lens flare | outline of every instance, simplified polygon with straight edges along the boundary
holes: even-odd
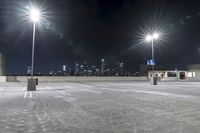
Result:
[[[33,22],[38,22],[40,19],[40,11],[36,9],[31,9],[30,13],[30,17]]]

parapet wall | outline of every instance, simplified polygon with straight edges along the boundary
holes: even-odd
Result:
[[[0,54],[0,76],[5,76],[5,58],[3,54],[1,52]],[[1,80],[1,79],[0,78],[0,80]]]
[[[77,76],[71,76],[67,77],[63,76],[37,76],[33,78],[38,78],[39,82],[68,82],[66,81],[70,82],[74,82],[89,81],[146,81],[147,79],[147,77],[94,77],[96,76],[92,77],[86,76],[85,77],[79,76],[75,77]],[[29,78],[31,77],[23,76],[7,76],[6,79],[7,82],[26,82],[28,78]]]

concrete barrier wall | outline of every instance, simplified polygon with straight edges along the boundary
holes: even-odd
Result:
[[[199,82],[200,78],[200,70],[191,70],[187,72],[194,72],[195,73],[195,77],[189,77],[188,80],[195,80],[193,81],[198,80]]]
[[[77,81],[146,81],[147,79],[147,77],[94,77],[84,76],[86,77],[79,76],[75,77],[77,76],[71,76],[67,77],[63,76],[36,76],[33,78],[38,78],[39,82],[61,82],[72,81],[70,82]],[[7,82],[26,82],[28,78],[27,76],[7,76],[6,79]]]
[[[164,77],[164,80],[162,81],[175,81],[179,79],[176,77]]]
[[[0,54],[0,76],[5,76],[5,58],[3,54],[1,52]],[[0,78],[0,80],[1,80],[1,79]]]
[[[0,76],[0,82],[6,82],[6,76]]]

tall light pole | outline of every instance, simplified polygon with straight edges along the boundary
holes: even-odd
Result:
[[[31,68],[31,78],[32,79],[28,80],[28,90],[37,90],[35,89],[36,87],[35,88],[36,84],[36,80],[33,79],[34,69],[34,56],[35,42],[35,38],[36,24],[40,19],[40,11],[36,9],[31,9],[30,12],[30,18],[33,22],[33,33],[32,48],[32,53]]]
[[[33,21],[33,33],[32,48],[32,55],[31,70],[31,79],[33,79],[34,67],[34,56],[35,42],[35,34],[36,22],[38,22],[40,18],[40,14],[39,10],[36,9],[32,9],[30,13],[31,20]]]
[[[155,60],[154,55],[154,40],[157,40],[159,38],[159,34],[157,33],[155,33],[151,35],[147,35],[146,37],[146,41],[149,42],[151,41],[152,53],[152,63],[154,63],[150,65],[152,65],[152,75],[153,85],[156,85],[158,83],[154,80],[156,80],[154,77],[154,71],[155,67],[154,69],[155,63],[155,62],[154,58]]]

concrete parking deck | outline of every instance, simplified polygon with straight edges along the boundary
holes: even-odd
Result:
[[[0,132],[3,133],[199,133],[200,129],[200,82],[160,82],[157,86],[153,86],[148,82],[127,82],[122,82],[56,82],[58,83],[44,82],[39,84],[37,91],[31,92],[26,92],[26,83],[2,83],[0,86]]]

